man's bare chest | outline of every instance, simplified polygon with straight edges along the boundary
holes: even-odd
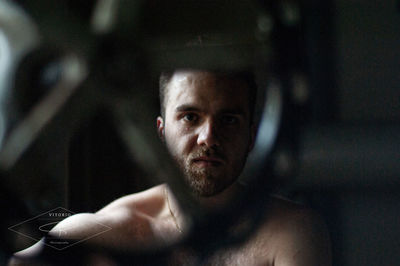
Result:
[[[254,242],[254,239],[250,239],[239,245],[231,247],[224,247],[219,249],[204,253],[204,250],[195,251],[187,248],[179,248],[173,251],[170,260],[170,265],[211,265],[209,266],[219,265],[223,266],[226,265],[233,266],[238,265],[261,265],[266,266],[273,265],[273,255],[270,251],[263,249]]]

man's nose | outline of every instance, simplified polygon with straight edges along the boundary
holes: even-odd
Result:
[[[197,144],[200,145],[205,145],[211,148],[211,147],[218,146],[220,145],[218,136],[217,131],[217,127],[216,122],[211,119],[207,119],[199,129],[198,137],[197,140]]]

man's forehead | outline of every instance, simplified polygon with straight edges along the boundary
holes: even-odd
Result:
[[[190,72],[186,71],[178,71],[174,72],[170,82],[170,84],[174,82],[188,82],[189,76],[190,76]]]
[[[178,70],[173,73],[171,80],[169,84],[171,86],[177,85],[178,84],[187,85],[195,83],[200,84],[206,82],[215,82],[218,77],[218,75],[219,74],[208,71],[194,70]]]
[[[180,70],[174,72],[172,76],[168,85],[169,89],[174,88],[185,88],[189,87],[194,86],[204,89],[211,88],[218,89],[243,90],[247,95],[249,87],[246,81],[234,75],[230,75],[225,73],[197,70]]]
[[[170,111],[175,112],[187,111],[192,110],[208,112],[214,112],[219,113],[224,112],[244,114],[248,113],[248,99],[247,84],[245,89],[241,84],[217,84],[216,78],[215,74],[208,72],[198,72],[180,71],[174,76],[169,85],[168,98],[166,102],[166,106]],[[243,90],[241,93],[238,89]]]

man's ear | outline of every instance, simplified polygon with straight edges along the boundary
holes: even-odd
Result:
[[[164,131],[165,133],[164,126],[164,121],[162,117],[160,116],[158,116],[157,119],[157,128],[158,134],[160,138],[160,139],[164,141]]]
[[[257,132],[257,126],[254,124],[252,124],[250,128],[250,140],[249,145],[248,152],[252,151],[253,147],[254,148]]]

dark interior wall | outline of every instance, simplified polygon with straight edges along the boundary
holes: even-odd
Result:
[[[395,0],[376,1],[372,0],[335,0],[335,31],[337,47],[336,71],[338,87],[339,105],[339,118],[346,121],[354,121],[399,122],[400,118],[400,87],[400,32],[399,28],[400,20],[399,2]]]
[[[379,191],[360,191],[357,193],[341,193],[340,202],[342,216],[341,225],[343,247],[338,255],[342,258],[343,265],[398,265],[400,258],[399,252],[400,242],[400,231],[399,227],[400,215],[400,210],[399,206],[400,196],[398,191],[387,192]]]
[[[69,171],[68,176],[67,199],[67,204],[69,209],[74,212],[95,212],[112,201],[122,196],[141,191],[152,185],[151,179],[140,168],[132,159],[117,130],[109,110],[101,110],[89,120],[84,122],[76,133],[71,139],[69,151],[68,166]]]
[[[400,162],[400,133],[399,129],[400,115],[400,8],[399,1],[391,0],[378,1],[370,0],[334,0],[327,4],[307,2],[305,13],[308,21],[307,35],[311,90],[314,95],[312,99],[313,116],[309,123],[305,124],[300,137],[299,170],[293,181],[299,194],[324,216],[331,232],[333,245],[334,265],[356,266],[360,265],[398,265],[400,258],[399,247],[400,225],[400,187],[398,162]]]

